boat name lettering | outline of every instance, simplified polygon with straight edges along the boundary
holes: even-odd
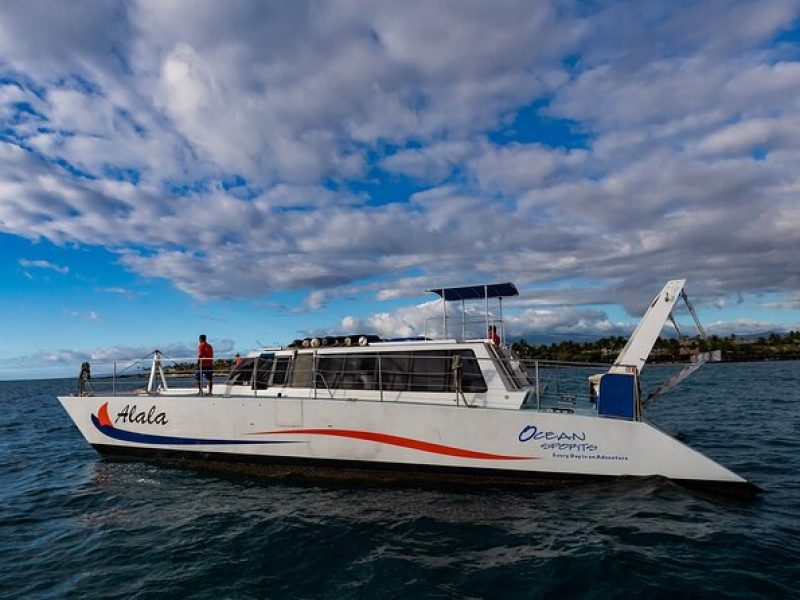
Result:
[[[121,419],[123,423],[155,424],[166,425],[168,421],[164,412],[157,412],[156,406],[152,405],[146,413],[143,409],[141,412],[137,412],[137,406],[135,405],[127,405],[118,413],[114,422],[117,423]]]
[[[560,432],[540,430],[535,424],[525,425],[519,434],[518,438],[520,442],[527,442],[531,440],[538,441],[555,441],[560,442],[564,441],[573,442],[583,442],[587,439],[585,432]]]

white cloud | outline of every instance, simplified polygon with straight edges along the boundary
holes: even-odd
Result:
[[[800,62],[770,39],[797,19],[797,5],[790,2],[702,2],[689,5],[609,3],[592,10],[559,3],[427,3],[377,4],[343,0],[329,3],[206,5],[182,2],[80,3],[66,15],[34,2],[0,9],[0,66],[20,83],[0,86],[0,117],[10,133],[0,145],[0,231],[53,242],[104,246],[119,255],[121,264],[140,275],[165,278],[179,289],[198,298],[248,297],[289,289],[309,290],[306,305],[313,309],[351,289],[373,289],[379,299],[400,298],[427,287],[483,280],[515,280],[523,286],[580,279],[596,282],[595,293],[638,311],[640,296],[674,276],[688,276],[693,291],[712,297],[759,291],[798,291],[800,283],[795,265],[800,239],[800,149],[792,134],[800,123]],[[585,149],[567,150],[535,138],[501,145],[492,134],[534,101],[543,117],[568,118],[588,134]],[[408,197],[349,191],[374,181],[390,187],[400,174],[428,187]],[[568,327],[606,328],[602,315],[574,314]],[[419,327],[410,314],[405,320],[375,319],[375,327]],[[531,313],[536,322],[549,322],[547,313]],[[756,145],[764,157],[750,157]]]
[[[765,308],[771,309],[794,310],[800,310],[800,297],[795,298],[789,298],[772,302],[762,303],[761,306]]]
[[[506,308],[502,319],[506,337],[511,340],[524,339],[531,341],[556,337],[584,339],[592,339],[611,336],[629,336],[639,320],[635,318],[620,322],[612,321],[605,311],[590,307],[558,306],[551,308],[524,309],[525,302],[516,301]],[[343,318],[338,327],[330,330],[310,330],[307,335],[334,335],[370,332],[388,338],[418,336],[443,337],[441,302],[432,301],[421,304],[389,311],[373,313],[361,318],[350,316]],[[736,319],[729,321],[718,320],[707,324],[706,331],[714,335],[749,334],[770,331],[800,330],[800,321],[778,323],[755,319]],[[486,330],[483,310],[467,306],[464,329],[466,337],[483,338]],[[450,306],[448,313],[448,336],[462,336],[462,318],[460,310]],[[682,323],[681,329],[685,334],[695,335],[696,331],[693,324]],[[495,320],[499,316],[494,305],[490,310],[490,318]],[[640,314],[647,305],[640,296],[638,300]]]
[[[504,314],[503,319],[506,336],[513,338],[534,337],[544,334],[574,335],[593,337],[628,334],[633,328],[635,323],[611,323],[604,311],[588,308],[561,307],[557,310],[539,309],[518,310]],[[335,331],[315,332],[321,334],[341,334],[366,332],[375,333],[386,338],[425,336],[436,338],[444,335],[441,301],[432,301],[395,310],[374,313],[362,318],[346,316]],[[459,307],[449,305],[447,320],[448,336],[462,336],[462,331],[467,338],[484,338],[486,333],[485,312],[474,305],[467,306],[463,318]],[[493,305],[490,309],[490,319],[498,319],[497,307]]]
[[[759,118],[745,121],[719,129],[701,141],[697,145],[697,152],[704,154],[716,154],[749,152],[759,149],[767,148],[774,149],[798,149],[800,145],[793,134],[800,126],[800,115],[790,117],[774,119]]]
[[[436,183],[446,178],[463,163],[464,159],[475,153],[475,145],[467,141],[455,141],[434,143],[428,146],[403,150],[382,160],[381,165],[387,170],[393,173],[403,173],[421,181]]]
[[[95,311],[68,311],[67,314],[74,318],[77,318],[89,321],[98,321],[102,320],[100,314]]]
[[[770,332],[800,330],[800,321],[778,323],[759,319],[749,319],[743,318],[727,322],[723,321],[719,321],[708,324],[705,328],[709,334],[718,335],[728,335],[732,333],[739,335],[750,335]]]
[[[69,272],[69,267],[65,266],[61,266],[44,260],[32,260],[23,258],[18,260],[18,265],[28,268],[35,268],[49,270],[62,274],[65,274]]]
[[[588,153],[581,150],[568,151],[547,148],[537,144],[511,144],[500,147],[484,143],[481,154],[471,162],[470,167],[482,188],[501,191],[508,194],[517,194],[544,187],[547,182],[560,171],[571,171],[573,174],[585,164],[588,158]]]
[[[38,369],[67,366],[73,367],[85,361],[90,362],[94,368],[110,373],[113,361],[127,364],[136,360],[142,367],[150,367],[148,358],[156,348],[167,358],[167,365],[171,360],[190,359],[196,357],[196,346],[180,343],[168,342],[163,344],[151,346],[110,346],[84,350],[60,349],[44,350],[31,355],[7,358],[0,361],[0,370],[12,369],[25,365]],[[215,356],[223,357],[232,353],[236,345],[233,339],[222,338],[213,341]]]
[[[388,338],[419,336],[424,335],[441,335],[443,331],[440,320],[433,318],[441,314],[441,303],[434,301],[392,311],[374,313],[364,318],[349,316],[342,319],[339,330],[335,333],[353,333],[370,332]]]

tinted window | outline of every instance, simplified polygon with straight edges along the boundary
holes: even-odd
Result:
[[[479,361],[475,358],[473,350],[453,350],[450,354],[461,356],[461,378],[462,392],[482,393],[487,391],[485,380],[480,369]]]
[[[312,387],[313,358],[313,354],[309,353],[303,353],[297,355],[294,361],[291,378],[291,387]]]
[[[328,356],[318,356],[317,369],[317,380],[316,384],[319,389],[329,389],[331,390],[340,388],[341,372],[343,360],[343,355],[330,355]]]
[[[389,353],[379,355],[379,359],[382,378],[383,389],[389,391],[406,391],[408,387],[409,376],[412,358],[409,354]]]
[[[362,390],[377,389],[377,378],[375,373],[376,365],[376,360],[374,355],[360,354],[353,354],[343,356],[341,387],[348,389],[358,389]]]
[[[286,378],[289,365],[291,358],[283,356],[275,359],[275,367],[271,385],[276,386],[281,386],[286,384]]]
[[[237,367],[233,368],[226,382],[227,384],[248,385],[252,386],[254,370],[257,370],[256,377],[256,389],[265,389],[269,387],[269,383],[272,372],[274,360],[272,354],[262,354],[258,359],[250,358],[243,358],[241,364]]]
[[[379,361],[384,390],[391,391],[456,392],[456,372],[453,367],[453,355],[460,355],[460,374],[461,390],[466,393],[486,393],[487,387],[474,352],[470,350],[426,350],[406,353],[380,353]],[[379,379],[376,371],[375,380]]]
[[[254,358],[243,358],[242,362],[238,367],[234,367],[225,382],[229,384],[246,385],[250,385],[252,380]]]
[[[412,391],[444,392],[451,389],[453,378],[451,364],[452,359],[447,351],[420,351],[412,353],[413,359],[408,389]]]
[[[487,388],[477,360],[471,350],[427,350],[412,352],[383,352],[379,354],[358,353],[317,355],[316,388],[321,389],[379,390],[381,386],[388,391],[455,392],[457,379],[460,374],[461,390],[466,393],[484,393]],[[297,354],[292,370],[291,387],[311,387],[313,362],[312,353]],[[289,361],[285,356],[276,360],[275,373],[273,385],[281,385],[277,382],[285,380],[285,367],[280,361]],[[460,356],[460,369],[454,370],[453,355]]]
[[[261,355],[257,360],[256,389],[265,389],[269,387],[269,383],[274,361],[274,355]],[[250,366],[251,372],[253,368],[252,363]]]

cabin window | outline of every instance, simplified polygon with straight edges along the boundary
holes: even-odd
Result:
[[[296,356],[293,366],[290,387],[308,388],[312,387],[313,359],[314,360],[313,354],[309,353],[303,353]]]
[[[234,367],[227,378],[226,383],[230,385],[251,385],[251,381],[253,373],[254,358],[244,358],[238,367]]]
[[[276,357],[274,371],[271,383],[272,386],[282,386],[286,384],[288,370],[291,359],[291,357],[285,356]]]
[[[461,356],[461,388],[466,393],[484,393],[487,388],[477,360],[471,350],[431,350],[429,351],[398,352],[319,355],[317,369],[317,387],[326,389],[379,390],[381,380],[384,391],[454,392],[456,388],[452,366],[453,356],[457,354]]]
[[[456,384],[453,369],[453,355],[461,355],[461,390],[466,393],[482,393],[488,390],[477,360],[472,350],[431,350],[429,351],[416,351],[412,353],[414,361],[407,389],[411,391],[455,392]]]
[[[480,368],[479,362],[475,357],[473,350],[452,350],[451,355],[461,355],[462,373],[461,379],[462,387],[462,391],[466,393],[483,393],[487,391],[487,386]]]
[[[420,351],[412,353],[412,361],[408,386],[409,391],[434,392],[445,392],[453,389],[453,375],[451,366],[452,360],[448,351]]]
[[[383,352],[379,354],[355,353],[317,354],[316,387],[320,389],[378,390],[382,387],[384,391],[455,392],[456,384],[453,369],[453,355],[461,355],[461,390],[466,393],[486,393],[487,387],[474,352],[470,350],[426,350],[409,352]],[[313,356],[310,352],[296,355],[291,374],[291,387],[312,387]],[[285,366],[280,363],[285,357],[279,357],[275,362],[275,372],[272,385],[281,385],[277,382],[285,379]]]
[[[382,377],[383,389],[387,391],[407,391],[412,359],[411,354],[390,353],[380,354],[380,365]]]
[[[267,389],[269,386],[271,376],[274,362],[274,354],[263,354],[258,357],[256,367],[257,369],[255,389]],[[253,362],[251,359],[250,366],[250,371],[253,372]]]
[[[374,355],[360,354],[354,354],[352,355],[345,355],[343,358],[341,387],[348,389],[365,390],[369,390],[378,389],[378,382],[376,372],[376,359]]]
[[[269,386],[274,363],[274,354],[261,354],[258,359],[252,358],[243,358],[241,364],[237,367],[233,368],[226,380],[226,384],[233,385],[240,385],[253,386],[253,378],[254,370],[256,371],[255,386],[256,389],[267,389]]]
[[[317,387],[324,389],[338,389],[340,386],[342,366],[344,359],[343,355],[318,356],[317,371]]]

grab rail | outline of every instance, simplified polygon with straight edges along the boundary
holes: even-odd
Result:
[[[221,378],[225,389],[223,396],[230,396],[233,389],[251,390],[254,396],[271,388],[273,393],[284,394],[289,390],[305,388],[316,399],[319,389],[324,389],[328,398],[361,397],[394,401],[404,398],[420,398],[419,393],[449,393],[458,404],[474,405],[478,397],[508,398],[511,392],[523,392],[519,397],[522,408],[559,412],[594,411],[596,396],[589,376],[606,373],[611,365],[607,363],[587,363],[517,358],[498,347],[492,347],[493,355],[487,358],[448,354],[419,356],[411,353],[391,352],[391,365],[385,352],[359,352],[358,357],[362,364],[346,365],[347,355],[342,355],[338,366],[327,365],[316,352],[313,359],[301,365],[295,361],[292,370],[281,384],[272,384],[277,361],[255,357],[243,370],[234,369],[232,358],[227,366],[216,360],[214,376]],[[163,367],[164,379],[152,376],[153,358],[95,363],[95,372],[83,390],[84,395],[136,395],[158,394],[166,390],[179,395],[194,393],[197,358],[167,358],[159,355],[157,363]],[[336,354],[326,354],[324,358],[333,358]],[[265,388],[260,383],[266,375]],[[305,385],[299,386],[292,384],[303,381]]]
[[[461,336],[454,336],[457,340],[462,341],[468,339],[487,339],[487,334],[486,327],[492,325],[498,328],[501,340],[505,340],[504,323],[503,319],[497,318],[487,320],[483,318],[462,320],[451,316],[444,317],[440,316],[432,316],[425,319],[423,330],[423,336],[427,339],[437,339],[432,332],[429,336],[429,325],[431,322],[438,323],[446,322],[447,323],[453,322],[454,328],[459,327],[461,331]],[[470,332],[476,335],[467,335],[468,327]]]

